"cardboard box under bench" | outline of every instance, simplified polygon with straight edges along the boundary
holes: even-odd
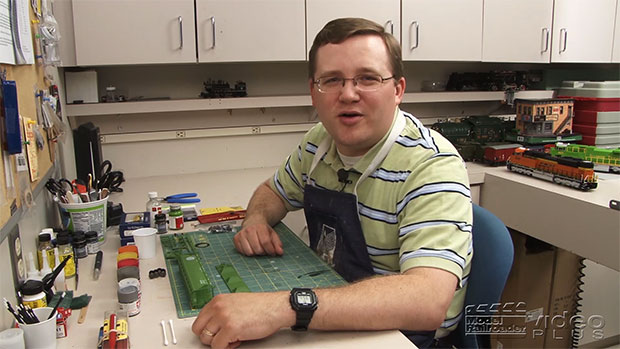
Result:
[[[511,231],[515,252],[513,266],[501,298],[498,313],[493,319],[493,326],[491,332],[491,348],[566,348],[571,347],[574,324],[579,317],[574,316],[578,298],[582,262],[579,256],[513,230]]]

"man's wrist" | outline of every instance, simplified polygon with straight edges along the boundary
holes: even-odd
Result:
[[[291,328],[296,331],[305,331],[307,330],[315,312],[318,307],[318,298],[312,289],[308,288],[293,288],[290,293],[290,297],[289,299],[291,307],[295,312],[295,323]]]

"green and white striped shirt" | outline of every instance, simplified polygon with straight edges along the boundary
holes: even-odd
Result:
[[[460,281],[444,322],[435,336],[442,337],[456,327],[463,307],[466,283],[472,255],[472,217],[471,198],[467,173],[463,161],[451,143],[438,133],[423,126],[421,122],[410,114],[397,110],[406,120],[405,127],[379,167],[357,186],[359,216],[369,255],[375,272],[384,275],[400,273],[414,267],[431,267],[445,270],[455,275]],[[297,150],[290,155],[270,181],[272,189],[282,197],[288,210],[302,209],[304,198],[304,186],[307,182],[316,187],[340,191],[344,184],[338,181],[337,171],[344,168],[333,141],[329,149],[312,173],[307,174],[319,144],[328,134],[320,122],[307,132]],[[348,179],[353,183],[345,185],[343,192],[351,192],[360,176],[371,162],[387,138],[387,133],[382,140],[372,148],[350,169]]]

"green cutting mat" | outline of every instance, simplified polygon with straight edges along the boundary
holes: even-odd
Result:
[[[230,293],[224,281],[214,267],[223,263],[228,263],[234,266],[243,280],[252,292],[284,290],[289,290],[295,287],[308,287],[312,288],[333,286],[346,284],[345,280],[323,261],[284,224],[280,223],[274,227],[283,243],[284,255],[276,257],[270,256],[262,256],[246,257],[236,251],[232,239],[235,233],[223,233],[209,234],[204,231],[197,231],[185,233],[189,235],[193,244],[208,242],[208,247],[196,248],[204,268],[214,287],[213,294]],[[166,259],[167,269],[177,311],[178,318],[197,316],[201,309],[191,309],[186,290],[178,264],[175,259]],[[167,250],[163,241],[174,238],[170,235],[164,235],[160,237],[165,254]]]

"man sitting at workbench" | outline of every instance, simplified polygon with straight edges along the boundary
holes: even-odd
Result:
[[[202,310],[193,324],[192,330],[202,342],[216,348],[236,347],[243,341],[267,337],[281,328],[329,330],[375,330],[400,329],[419,347],[437,345],[456,325],[463,307],[466,280],[472,255],[471,235],[472,223],[471,200],[467,174],[462,160],[452,145],[437,133],[423,126],[419,120],[398,108],[406,86],[398,41],[381,26],[368,20],[347,18],[331,21],[318,33],[309,55],[309,85],[313,104],[321,122],[307,132],[298,148],[293,152],[271,179],[260,185],[251,198],[242,230],[233,237],[236,250],[245,255],[280,255],[284,253],[280,239],[271,227],[282,219],[288,211],[304,207],[311,247],[351,284],[338,288],[298,289],[288,292],[222,294],[213,298]]]

